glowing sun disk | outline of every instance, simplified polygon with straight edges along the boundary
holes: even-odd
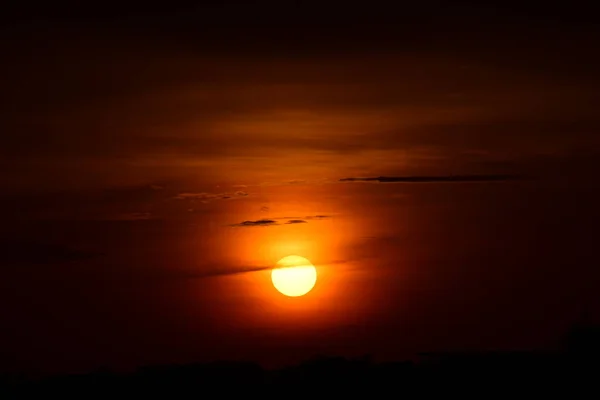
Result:
[[[312,290],[316,282],[317,276],[316,269],[308,259],[298,256],[293,255],[285,257],[278,261],[277,266],[271,271],[271,277],[274,287],[283,294],[290,297],[297,297],[302,296]]]

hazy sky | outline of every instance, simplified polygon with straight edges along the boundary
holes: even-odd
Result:
[[[170,13],[140,10],[15,9],[2,20],[0,143],[0,321],[0,358],[3,369],[56,370],[228,358],[249,358],[265,362],[288,362],[314,353],[373,354],[392,359],[434,349],[483,348],[538,348],[552,345],[585,308],[597,318],[597,255],[592,246],[599,221],[597,173],[599,169],[598,61],[593,48],[599,37],[583,11],[543,9],[479,8],[466,2],[460,6],[405,9],[401,14],[378,9],[251,7],[238,4]],[[316,288],[302,299],[288,299],[276,292],[269,280],[269,268],[289,253],[307,257],[319,268]],[[338,181],[350,177],[465,175],[486,175],[483,182],[378,183]],[[495,174],[515,176],[495,181]]]

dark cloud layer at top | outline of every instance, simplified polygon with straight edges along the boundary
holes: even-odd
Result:
[[[362,40],[350,40],[325,17],[321,22],[330,31],[326,36],[311,31],[312,41],[304,28],[296,30],[310,52],[300,53],[290,47],[288,35],[261,33],[283,44],[267,59],[232,32],[232,42],[208,34],[194,35],[188,28],[206,26],[212,12],[220,15],[219,34],[224,21],[244,33],[240,24],[252,13],[287,28],[288,23],[248,6],[229,8],[174,18],[172,23],[187,39],[161,33],[159,42],[133,28],[134,37],[97,27],[52,34],[45,29],[27,39],[9,35],[0,45],[6,60],[2,66],[5,117],[0,122],[0,139],[1,177],[12,190],[92,188],[166,179],[229,183],[231,179],[253,185],[268,178],[299,185],[319,176],[422,174],[469,161],[460,152],[477,151],[476,161],[504,161],[597,147],[597,64],[580,36],[567,39],[562,31],[559,40],[543,39],[551,48],[535,45],[536,35],[495,32],[496,42],[467,34],[471,47],[457,53],[447,47],[464,42],[448,40],[446,35],[457,30],[443,28],[438,46],[409,46],[409,38],[430,37],[428,27],[424,36],[394,21],[399,31],[390,36],[388,27],[372,21],[392,43],[386,44],[377,37],[366,43],[363,38],[373,30],[346,26]],[[318,13],[288,14],[305,28],[305,16],[322,18],[321,6]],[[202,37],[219,49],[219,55],[202,50]],[[356,170],[355,166],[372,164],[376,156],[380,170]],[[394,168],[402,157],[410,157],[408,171]],[[325,45],[323,39],[335,31],[338,39]],[[545,33],[527,26],[526,32],[533,31],[541,38]],[[341,43],[352,50],[339,56]],[[363,8],[352,13],[364,19]],[[227,46],[233,42],[245,52]],[[333,15],[348,10],[331,9]],[[484,172],[498,172],[487,166]],[[315,45],[324,46],[316,53]]]
[[[378,177],[355,177],[343,178],[338,181],[342,182],[370,182],[393,183],[425,183],[448,182],[481,182],[504,181],[523,179],[522,177],[517,175],[449,175],[447,176],[415,176],[393,177],[386,177],[382,176]]]

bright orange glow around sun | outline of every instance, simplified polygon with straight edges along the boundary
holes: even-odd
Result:
[[[290,297],[298,297],[306,294],[313,289],[317,279],[317,274],[316,269],[308,259],[296,255],[292,255],[283,258],[277,262],[277,266],[271,271],[271,277],[274,287],[283,294]]]

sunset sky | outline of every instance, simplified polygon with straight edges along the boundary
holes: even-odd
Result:
[[[316,354],[372,354],[383,359],[400,359],[431,350],[551,348],[584,312],[598,319],[598,250],[600,143],[598,35],[585,10],[499,6],[477,7],[474,2],[391,11],[379,8],[285,6],[275,2],[223,4],[178,10],[134,9],[12,8],[2,17],[0,83],[0,370],[60,371],[227,359],[248,359],[271,365],[294,362]],[[284,255],[307,257],[318,268],[317,284],[306,296],[291,299],[274,290],[269,271]],[[374,178],[398,177],[390,182],[344,178]],[[460,177],[479,175],[477,183]]]

